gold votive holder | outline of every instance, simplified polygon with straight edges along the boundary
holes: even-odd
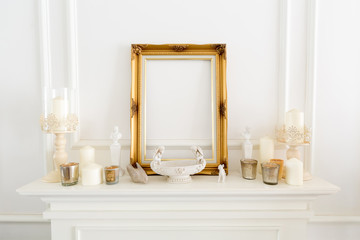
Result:
[[[119,166],[115,165],[111,165],[113,166],[108,166],[104,168],[105,176],[105,180],[107,185],[111,185],[116,184],[119,182]]]
[[[242,177],[245,179],[252,180],[256,179],[257,167],[257,165],[258,161],[254,159],[242,159],[241,161],[241,165]]]
[[[69,163],[61,164],[60,166],[60,170],[61,182],[62,186],[70,186],[75,185],[78,183],[79,175],[79,163],[71,162]]]
[[[270,162],[275,163],[279,165],[279,169],[278,180],[281,180],[283,176],[284,162],[284,160],[280,159],[270,159]]]
[[[265,184],[274,185],[278,184],[278,178],[279,170],[280,166],[278,164],[270,162],[266,162],[261,164],[262,169],[262,173],[263,181]]]

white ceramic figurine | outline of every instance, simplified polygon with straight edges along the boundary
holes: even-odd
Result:
[[[218,166],[219,172],[218,182],[221,183],[219,182],[223,183],[225,182],[226,174],[224,168],[224,164],[222,164]]]
[[[204,161],[204,154],[202,150],[199,146],[192,146],[191,149],[194,155],[195,156],[198,163],[198,164],[202,164]]]
[[[164,146],[160,146],[156,148],[154,152],[153,159],[154,163],[159,164],[161,163],[161,159],[163,154],[165,150],[165,147]]]

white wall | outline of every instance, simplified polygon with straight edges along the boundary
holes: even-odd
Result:
[[[327,215],[313,218],[309,231],[309,239],[330,239],[324,233],[330,228],[334,236],[348,235],[346,239],[359,239],[358,225],[360,221],[360,182],[357,172],[360,168],[360,151],[357,147],[360,143],[359,77],[360,45],[359,15],[360,3],[354,0],[339,1],[312,0],[304,1],[274,0],[212,1],[157,1],[41,0],[0,1],[0,64],[1,139],[0,150],[0,214],[0,238],[21,239],[23,235],[10,226],[18,226],[36,239],[49,239],[49,223],[39,223],[39,216],[22,214],[40,213],[45,207],[39,199],[21,197],[14,192],[16,188],[42,176],[46,169],[44,149],[44,137],[38,126],[38,120],[41,110],[41,87],[46,85],[61,86],[78,86],[81,124],[80,141],[74,144],[71,159],[78,160],[78,147],[89,142],[98,148],[97,155],[100,162],[108,162],[107,139],[114,124],[119,125],[125,147],[122,155],[125,163],[129,155],[129,145],[130,53],[130,43],[227,43],[228,53],[228,67],[227,72],[229,121],[230,167],[237,169],[240,156],[241,131],[247,126],[251,127],[254,139],[271,133],[287,109],[294,107],[304,109],[308,115],[307,123],[314,127],[314,146],[305,152],[307,160],[312,162],[313,173],[341,187],[342,191],[333,196],[321,198],[314,206],[317,215]],[[30,229],[15,221],[35,221]],[[311,94],[313,79],[317,85],[313,102]],[[283,150],[279,149],[276,154],[283,157]],[[312,10],[317,3],[317,11]],[[313,106],[315,114],[311,115]]]

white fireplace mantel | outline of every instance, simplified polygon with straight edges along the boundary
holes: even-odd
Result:
[[[281,181],[278,185],[272,186],[263,184],[260,176],[254,181],[242,179],[239,173],[229,173],[225,183],[217,183],[217,176],[193,176],[193,182],[189,184],[169,184],[162,176],[149,176],[149,184],[136,184],[131,182],[128,176],[121,177],[119,184],[113,185],[84,186],[80,184],[69,187],[63,187],[58,183],[44,183],[39,180],[24,186],[16,190],[22,195],[39,197],[48,204],[48,209],[43,213],[44,218],[51,220],[53,240],[75,239],[86,240],[111,238],[122,239],[217,239],[221,238],[229,240],[245,238],[252,239],[306,239],[306,223],[313,213],[311,203],[320,196],[336,193],[340,188],[319,178],[304,182],[304,186],[290,186]]]

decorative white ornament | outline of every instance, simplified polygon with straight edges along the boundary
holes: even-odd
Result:
[[[242,134],[245,140],[243,143],[243,153],[244,159],[251,159],[252,157],[253,144],[250,141],[251,136],[250,129],[249,127],[246,127],[244,132]]]
[[[201,172],[205,168],[206,164],[206,160],[204,158],[202,149],[200,147],[196,146],[191,147],[191,151],[192,150],[197,160],[183,160],[165,161],[161,161],[162,154],[163,154],[165,149],[162,145],[161,147],[156,148],[153,160],[150,164],[151,169],[156,173],[164,176],[168,176],[167,181],[170,183],[188,183],[192,181],[190,174],[191,175]]]
[[[121,146],[118,142],[118,141],[122,136],[122,135],[119,131],[118,126],[114,126],[113,132],[111,133],[110,137],[113,141],[113,142],[110,147],[111,155],[111,164],[119,166],[119,175],[122,176],[124,175],[125,171],[125,170],[121,168],[120,164],[121,158]]]
[[[226,174],[224,168],[224,164],[222,164],[218,166],[219,173],[218,182],[218,183],[222,182],[220,183],[224,183],[226,178]]]

